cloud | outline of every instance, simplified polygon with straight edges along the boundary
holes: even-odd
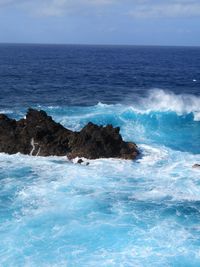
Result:
[[[95,8],[102,7],[113,4],[121,0],[41,0],[16,0],[0,0],[0,9],[14,7],[20,9],[24,9],[29,11],[34,14],[45,16],[61,16],[70,13],[77,13],[81,11],[79,10],[87,9],[87,8],[91,10]]]
[[[10,5],[12,5],[16,2],[13,0],[0,0],[0,7],[6,7]]]
[[[146,1],[144,0],[143,3],[137,4],[128,12],[129,15],[137,19],[159,18],[169,18],[192,17],[196,17],[200,16],[200,2],[194,1],[183,0],[175,1],[177,0],[171,1],[158,1],[153,3],[153,1]]]
[[[112,15],[119,16],[123,16],[126,14],[135,19],[165,18],[193,17],[200,17],[200,0],[41,0],[0,0],[0,8],[6,8],[13,7],[26,10],[35,15],[40,16],[48,17],[52,16],[57,17],[72,14],[84,15],[85,14],[94,14],[100,10],[102,14]]]
[[[58,16],[62,15],[71,8],[72,5],[73,7],[73,2],[71,0],[65,1],[67,0],[53,0],[51,1],[43,1],[41,5],[40,4],[40,9],[38,9],[36,8],[35,10],[37,14],[47,16]]]
[[[47,1],[43,0],[43,1],[39,8],[34,4],[35,8],[35,12],[40,15],[49,16],[60,16],[71,13],[78,13],[85,8],[95,8],[101,6],[110,5],[117,1],[109,0],[49,0]]]

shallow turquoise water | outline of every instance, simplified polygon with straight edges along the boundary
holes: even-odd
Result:
[[[12,155],[0,154],[0,267],[34,267],[38,266],[43,267],[86,267],[93,266],[104,267],[166,266],[181,267],[200,266],[200,171],[192,168],[192,164],[200,162],[200,152],[199,139],[200,135],[199,110],[200,99],[192,96],[178,96],[158,90],[153,92],[154,100],[150,94],[148,99],[142,99],[136,104],[127,106],[122,104],[112,105],[99,104],[91,107],[53,107],[41,106],[57,121],[74,130],[80,130],[89,120],[102,125],[110,123],[121,128],[121,134],[125,140],[135,141],[138,145],[142,155],[135,161],[128,161],[116,159],[100,159],[91,161],[89,166],[80,165],[69,162],[66,158],[52,157],[45,158],[20,155]],[[25,115],[25,109],[3,110],[12,117],[18,118]]]

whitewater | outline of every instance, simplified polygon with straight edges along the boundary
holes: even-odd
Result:
[[[91,106],[48,106],[35,104],[34,108],[43,109],[52,116],[54,120],[73,130],[79,130],[90,121],[99,125],[111,124],[120,127],[120,132],[125,140],[136,142],[141,153],[136,161],[113,159],[106,159],[90,160],[88,166],[78,164],[68,161],[66,157],[35,157],[18,154],[14,155],[0,154],[0,266],[5,267],[95,267],[147,267],[151,266],[174,267],[181,267],[200,266],[200,170],[191,167],[196,163],[200,163],[200,97],[190,94],[177,94],[173,92],[159,89],[149,90],[147,96],[129,96],[129,101],[125,101],[119,104],[105,104],[101,103]],[[2,110],[0,112],[17,119],[25,115],[26,109],[20,106]]]

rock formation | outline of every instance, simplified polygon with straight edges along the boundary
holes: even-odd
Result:
[[[194,168],[199,168],[200,170],[200,164],[195,164],[191,167]]]
[[[18,152],[35,156],[48,156],[52,155],[59,156],[66,156],[70,159],[77,157],[84,157],[90,159],[115,157],[113,158],[131,159],[135,159],[139,153],[137,147],[134,143],[123,141],[119,131],[120,131],[119,127],[115,128],[111,125],[104,126],[98,126],[90,122],[79,132],[74,132],[65,128],[60,124],[55,122],[51,117],[47,115],[45,111],[38,111],[33,109],[29,109],[25,118],[18,121],[8,118],[5,114],[0,114],[0,152],[4,152],[10,154],[14,154]]]

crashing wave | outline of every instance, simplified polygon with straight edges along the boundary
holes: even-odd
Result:
[[[175,112],[179,115],[190,114],[188,113],[193,113],[194,117],[194,120],[200,120],[200,97],[190,94],[178,94],[180,95],[173,93],[173,92],[160,89],[152,89],[154,90],[150,90],[148,96],[144,98],[140,98],[139,101],[139,109],[145,110],[147,112],[152,111],[169,112],[167,111]]]

